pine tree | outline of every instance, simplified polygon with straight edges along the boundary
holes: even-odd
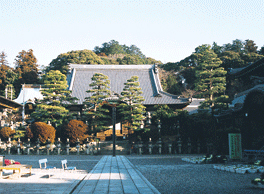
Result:
[[[25,83],[29,84],[38,83],[38,69],[37,60],[33,53],[33,50],[31,49],[27,51],[23,50],[20,52],[19,53],[15,60],[16,61],[15,63],[16,71],[19,73],[21,81],[21,84]]]
[[[225,74],[227,73],[222,66],[221,68],[220,66],[222,62],[217,56],[214,52],[215,51],[211,50],[209,45],[203,45],[199,47],[196,50],[195,56],[197,57],[197,62],[198,64],[196,74],[196,90],[201,91],[203,95],[207,98],[210,105],[214,105],[213,101],[215,93],[216,94],[220,94],[224,92],[226,88],[225,86],[226,82]]]
[[[110,81],[107,76],[101,73],[95,73],[92,78],[92,82],[89,86],[92,88],[85,92],[90,93],[91,93],[91,96],[85,98],[85,102],[84,103],[86,107],[85,114],[86,120],[88,120],[93,132],[100,131],[102,131],[108,128],[105,124],[110,121],[111,117],[109,114],[109,109],[105,108],[104,103],[104,99],[105,99],[110,96],[111,91],[110,93],[109,87]]]
[[[8,84],[7,81],[7,76],[8,72],[11,68],[8,65],[8,61],[6,59],[7,56],[6,56],[5,52],[2,51],[0,54],[0,92],[1,90],[0,95],[4,96],[5,89],[7,84]]]
[[[121,98],[122,101],[127,102],[125,103],[120,104],[119,109],[119,113],[121,114],[122,120],[122,121],[127,123],[128,124],[127,128],[131,130],[140,130],[141,121],[145,118],[143,114],[145,111],[145,106],[141,105],[144,100],[145,99],[141,96],[142,92],[140,86],[139,88],[140,84],[138,81],[138,77],[137,76],[133,76],[129,79],[128,79],[123,90],[123,92],[121,92],[122,97]]]
[[[32,118],[36,121],[46,122],[46,124],[49,120],[52,124],[57,124],[58,128],[62,125],[68,120],[71,115],[69,113],[68,106],[75,103],[76,98],[71,97],[71,91],[67,90],[68,84],[67,86],[66,76],[59,71],[57,69],[56,71],[52,70],[51,71],[44,75],[43,77],[44,85],[44,89],[42,90],[43,98],[37,106],[35,110],[31,115],[31,119]]]

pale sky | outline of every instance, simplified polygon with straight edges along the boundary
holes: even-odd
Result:
[[[33,49],[39,65],[47,65],[60,54],[75,50],[82,50],[84,49],[93,50],[95,46],[100,46],[104,43],[114,39],[121,44],[132,45],[136,45],[147,56],[163,62],[178,62],[191,54],[197,46],[204,44],[211,44],[215,41],[219,45],[230,43],[235,39],[239,39],[243,41],[247,39],[253,40],[259,48],[264,45],[264,0],[258,0],[150,0],[110,0],[22,0],[0,0],[0,51],[5,51],[10,66],[14,66],[14,60],[20,51],[25,50]]]

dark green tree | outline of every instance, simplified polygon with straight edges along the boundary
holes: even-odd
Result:
[[[34,50],[30,49],[27,51],[23,50],[20,52],[19,53],[15,60],[15,70],[18,75],[18,79],[15,81],[14,86],[17,94],[18,93],[19,93],[22,84],[37,84],[39,83],[38,70],[37,60],[33,53],[33,51]]]
[[[257,53],[257,48],[258,48],[254,42],[255,41],[251,40],[247,39],[244,44],[246,45],[244,47],[245,53]]]
[[[242,59],[240,54],[236,52],[232,51],[225,51],[221,54],[220,58],[222,62],[221,66],[224,67],[225,70],[229,70],[231,68],[237,68],[244,67],[245,65],[245,63],[243,59]]]
[[[4,96],[5,94],[5,89],[7,85],[13,84],[13,82],[11,83],[9,83],[9,78],[8,80],[9,73],[10,71],[14,71],[8,66],[8,61],[6,59],[7,56],[6,56],[5,52],[2,51],[0,54],[0,95]],[[14,93],[16,92],[14,91],[13,91]]]
[[[130,79],[129,78],[125,84],[123,91],[121,93],[121,100],[127,103],[124,103],[120,104],[119,108],[119,112],[121,115],[123,123],[127,123],[127,129],[136,131],[141,129],[140,127],[141,123],[145,117],[143,115],[145,112],[145,107],[142,103],[144,100],[143,96],[141,96],[142,92],[140,87],[140,84],[138,80],[138,76],[132,76]]]
[[[38,69],[37,60],[33,53],[33,50],[31,49],[27,51],[23,50],[20,52],[19,53],[15,60],[15,66],[16,70],[19,74],[20,77],[19,78],[20,82],[23,83],[29,84],[38,83]]]
[[[196,72],[196,90],[197,90],[203,93],[201,94],[206,97],[210,102],[211,105],[213,105],[214,95],[218,95],[224,92],[226,88],[225,86],[226,82],[225,74],[227,73],[222,66],[221,68],[220,66],[222,62],[213,51],[212,49],[211,51],[210,45],[203,45],[198,47],[197,51],[195,54],[197,58],[198,66]]]
[[[173,94],[178,94],[178,96],[181,92],[181,88],[180,85],[177,80],[177,77],[174,75],[170,74],[167,79],[167,92]]]
[[[58,129],[70,119],[72,115],[70,114],[68,109],[70,105],[75,103],[76,98],[71,97],[71,91],[67,89],[68,87],[66,79],[66,76],[59,71],[57,70],[51,70],[43,76],[44,87],[42,91],[43,97],[43,99],[38,103],[36,108],[34,112],[31,114],[31,118],[36,122],[40,122],[39,121],[47,123],[49,120],[51,124],[57,125]]]
[[[244,45],[242,41],[238,39],[234,40],[233,39],[232,48],[231,46],[232,51],[239,53],[242,53]]]
[[[109,78],[105,75],[101,73],[95,73],[92,78],[92,82],[89,86],[92,88],[87,91],[87,93],[90,93],[90,96],[85,98],[85,102],[84,103],[86,107],[84,114],[85,114],[85,118],[84,119],[89,121],[89,124],[91,127],[92,132],[102,131],[108,128],[106,125],[112,117],[109,114],[110,111],[104,105],[105,99],[109,97],[111,92],[110,93],[109,86],[110,82]]]
[[[62,72],[63,74],[67,74],[69,70],[69,65],[70,63],[75,64],[105,64],[103,60],[91,50],[79,50],[75,51],[72,51],[65,53],[60,54],[57,58],[52,60],[52,61],[46,69],[45,71],[47,72],[51,70],[58,70]]]
[[[261,55],[264,55],[264,46],[262,46],[258,53]]]
[[[214,41],[212,45],[212,50],[219,56],[222,52],[223,49],[222,46],[217,45],[216,41],[215,43]]]

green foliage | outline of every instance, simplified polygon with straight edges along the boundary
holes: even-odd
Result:
[[[13,136],[14,139],[19,139],[17,138],[23,139],[26,135],[26,131],[25,130],[17,129],[16,128],[16,132]]]
[[[142,53],[139,48],[134,45],[132,45],[129,47],[125,45],[120,45],[118,41],[112,40],[111,41],[107,43],[108,42],[103,43],[101,47],[96,46],[94,50],[94,51],[96,54],[105,53],[107,56],[112,54],[123,54],[136,55],[140,57],[141,58],[145,58],[145,57]]]
[[[264,46],[262,46],[258,53],[259,54],[264,56]]]
[[[120,45],[118,41],[112,40],[111,41],[107,43],[108,42],[103,43],[101,48],[97,46],[94,48],[94,52],[98,55],[103,57],[102,58],[105,62],[105,64],[121,64],[119,65],[128,64],[161,64],[161,62],[151,58],[147,58],[140,50],[137,46],[133,45],[129,46],[124,45]],[[107,56],[108,58],[105,57]]]
[[[9,127],[4,127],[0,129],[0,134],[2,138],[7,139],[13,135],[14,133],[15,135],[15,130],[13,130]]]
[[[52,60],[48,67],[44,70],[47,72],[53,70],[60,70],[63,74],[67,74],[69,69],[69,63],[76,64],[153,64],[155,63],[160,64],[161,62],[151,58],[146,58],[142,53],[139,48],[134,45],[128,46],[124,45],[120,45],[118,41],[112,40],[107,43],[103,43],[101,47],[95,46],[94,52],[90,50],[82,50],[72,51],[65,53],[60,54],[57,58]]]
[[[60,73],[66,74],[68,73],[69,65],[70,63],[75,64],[105,64],[105,61],[103,60],[92,51],[88,50],[79,50],[75,51],[72,51],[65,53],[60,54],[57,58],[52,60],[52,61],[47,68],[46,71],[47,72],[51,70],[58,70],[62,72]]]
[[[250,63],[256,62],[258,60],[264,57],[264,55],[260,55],[256,53],[252,52],[250,53],[245,54],[241,57],[242,59],[243,61],[244,59],[244,63],[248,65]]]
[[[7,85],[14,87],[13,86],[14,81],[19,77],[17,75],[12,68],[8,66],[8,61],[6,59],[7,56],[6,56],[5,52],[1,52],[0,55],[0,95],[5,96],[5,89]],[[15,96],[15,91],[13,88],[12,95],[13,93],[12,98],[13,100]],[[8,97],[9,99],[11,98],[10,93]]]
[[[88,129],[88,127],[83,121],[75,120],[71,120],[65,127],[65,129],[64,129],[66,137],[69,138],[71,143],[75,143],[77,139],[78,137],[81,143],[82,142],[88,137],[87,133]]]
[[[245,66],[244,61],[241,57],[239,53],[232,51],[226,51],[222,53],[220,59],[222,60],[223,64],[221,66],[225,68],[225,70],[227,70],[231,68],[239,68]]]
[[[71,114],[70,114],[68,109],[67,109],[69,104],[74,104],[76,99],[76,98],[71,97],[71,91],[67,90],[67,85],[66,76],[59,71],[57,69],[56,71],[52,70],[43,76],[44,88],[42,91],[43,96],[43,100],[40,100],[40,102],[37,106],[35,110],[31,115],[31,119],[32,118],[36,121],[48,122],[49,121],[54,124],[56,123],[59,127],[63,125],[64,121],[70,118]]]
[[[155,111],[153,115],[153,119],[156,120],[156,123],[158,120],[163,121],[164,121],[169,118],[174,117],[176,116],[175,112],[167,105],[155,105],[154,107]]]
[[[254,42],[255,41],[251,40],[247,39],[244,44],[245,46],[244,47],[245,53],[257,53],[257,48],[258,48]]]
[[[169,71],[174,70],[175,71],[179,71],[180,69],[180,67],[179,62],[174,63],[170,62],[165,64],[164,64],[161,66],[164,70]]]
[[[211,101],[213,100],[213,96],[216,94],[220,94],[226,90],[225,85],[226,81],[225,80],[225,76],[227,72],[221,67],[220,66],[222,62],[208,45],[203,45],[198,47],[197,46],[195,55],[197,58],[197,64],[198,64],[196,72],[196,90],[197,90],[203,93],[203,95],[207,97]]]
[[[173,94],[179,94],[181,93],[181,89],[179,84],[175,75],[172,75],[170,74],[167,79],[167,92]]]
[[[33,51],[34,50],[30,49],[27,51],[23,50],[20,52],[19,53],[15,60],[15,70],[18,75],[18,79],[16,81],[14,85],[17,93],[19,93],[19,91],[21,87],[22,84],[37,84],[39,83],[38,74],[38,69],[37,60],[33,53]]]
[[[200,60],[197,55],[202,53],[207,50],[212,50],[222,62],[219,67],[223,67],[225,71],[227,71],[233,68],[239,68],[244,67],[251,63],[255,62],[260,59],[264,57],[263,47],[258,51],[256,45],[253,40],[249,40],[243,41],[236,39],[230,43],[224,44],[222,47],[215,42],[213,42],[211,49],[210,45],[203,45],[195,49],[195,53],[192,54],[179,62],[173,63],[168,63],[163,65],[162,68],[167,71],[171,71],[172,70],[182,75],[186,79],[187,87],[186,89],[194,89],[194,83],[196,83],[197,94],[201,96],[199,93],[204,89],[202,88],[198,89],[197,83],[198,81],[195,75],[195,71],[200,71],[198,64],[198,60]],[[167,83],[162,83],[169,88],[166,90],[171,90]],[[230,93],[229,89],[227,93]],[[229,85],[226,87],[229,88]],[[183,93],[186,91],[182,91]]]
[[[105,126],[106,124],[111,118],[109,114],[109,110],[103,106],[104,99],[110,96],[111,91],[110,93],[109,87],[110,81],[107,76],[101,73],[95,73],[92,78],[92,82],[89,86],[92,88],[87,91],[87,93],[91,93],[91,95],[90,96],[85,98],[85,102],[84,103],[86,107],[85,111],[84,112],[85,116],[85,120],[88,120],[91,126],[92,131],[100,131],[104,130],[108,128],[109,127]]]
[[[140,130],[140,126],[141,122],[144,118],[143,113],[145,112],[145,108],[142,104],[143,100],[145,99],[141,96],[142,92],[141,90],[139,81],[137,76],[132,76],[130,79],[129,78],[125,84],[123,91],[121,92],[121,96],[122,95],[120,99],[127,103],[121,103],[119,107],[119,111],[122,116],[122,121],[127,123],[129,125],[125,126],[129,129],[136,130]]]
[[[43,122],[36,122],[31,125],[31,131],[33,135],[33,138],[32,138],[35,142],[39,137],[40,142],[42,143],[46,143],[47,140],[50,139],[51,143],[54,143],[55,137],[55,132],[56,132],[55,128],[50,125],[47,124]]]
[[[101,73],[95,73],[91,79],[92,79],[92,83],[89,86],[93,89],[88,90],[87,93],[92,93],[92,95],[91,96],[86,98],[86,104],[94,105],[96,110],[96,105],[97,105],[103,102],[103,100],[109,96],[111,92],[110,93],[109,86],[110,82],[109,78],[105,75]]]

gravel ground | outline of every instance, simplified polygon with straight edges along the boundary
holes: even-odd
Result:
[[[197,193],[206,193],[211,194],[218,193],[247,194],[253,194],[264,193],[264,189],[255,188],[251,183],[251,180],[255,178],[260,177],[260,173],[254,174],[239,174],[223,171],[217,170],[213,168],[213,164],[194,164],[185,162],[180,159],[186,156],[162,156],[157,155],[149,156],[134,156],[132,155],[127,157],[141,172],[160,192],[165,194],[176,193],[190,194]]]
[[[194,164],[185,162],[180,159],[186,155],[177,156],[179,155],[157,155],[145,156],[131,155],[127,157],[140,171],[160,192],[165,194],[176,193],[181,193],[185,194],[194,193],[208,193],[212,194],[217,193],[244,194],[242,193],[251,194],[255,194],[264,193],[264,189],[255,188],[251,183],[251,180],[257,177],[260,177],[260,174],[239,174],[213,169],[213,164]],[[67,159],[69,166],[75,166],[81,170],[91,171],[96,164],[100,160],[102,156],[72,155],[48,155],[6,155],[5,159],[12,159],[20,162],[24,164],[28,164],[33,166],[33,168],[39,168],[38,159],[48,158],[48,165],[55,166],[61,169],[61,164],[60,160]]]

